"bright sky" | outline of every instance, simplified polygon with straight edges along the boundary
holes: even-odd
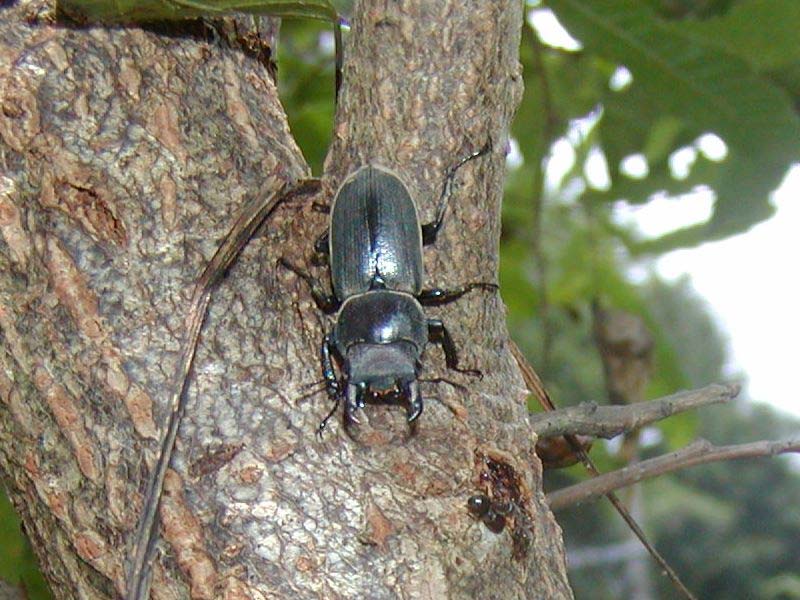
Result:
[[[688,273],[697,290],[709,303],[730,340],[731,372],[743,371],[748,380],[749,398],[767,402],[800,417],[800,407],[794,370],[800,368],[800,282],[794,261],[800,259],[800,166],[794,166],[772,198],[778,212],[774,217],[745,233],[722,241],[704,244],[696,248],[670,252],[657,261],[657,270],[665,278],[674,279]],[[687,197],[679,200],[657,200],[639,208],[626,208],[619,211],[622,219],[634,221],[644,234],[657,235],[697,221],[708,206],[704,199]]]
[[[748,397],[757,401],[764,401],[800,417],[800,399],[794,370],[800,368],[800,270],[794,261],[800,260],[800,164],[789,172],[772,199],[778,211],[774,217],[741,235],[695,248],[671,252],[658,260],[656,269],[665,278],[674,279],[688,273],[696,290],[708,301],[730,341],[731,373],[745,373]],[[711,194],[702,192],[678,199],[659,198],[641,207],[618,206],[615,214],[621,221],[632,222],[647,236],[656,236],[690,224],[705,221],[711,213],[713,201]],[[568,35],[549,9],[534,8],[528,12],[528,20],[544,43],[570,51],[578,50],[582,45]],[[723,141],[709,133],[698,139],[694,147],[681,150],[671,156],[671,168],[677,174],[686,173],[698,151],[713,160],[722,160],[727,152]],[[554,147],[548,167],[548,180],[558,180],[574,159],[574,153],[567,140],[560,140]],[[585,175],[590,184],[601,188],[607,185],[607,171],[601,154],[588,159]],[[644,177],[647,173],[646,159],[633,155],[624,161],[623,169],[633,177]],[[619,89],[631,83],[630,73],[621,66],[610,80],[611,89]],[[574,125],[567,139],[593,124],[599,115],[593,115]],[[529,0],[528,5],[537,8],[539,0]],[[511,165],[514,160],[512,147]]]

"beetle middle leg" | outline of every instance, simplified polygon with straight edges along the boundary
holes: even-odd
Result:
[[[495,291],[499,288],[498,284],[478,282],[468,284],[456,289],[450,290],[446,290],[438,288],[423,290],[417,296],[417,300],[424,306],[438,306],[452,302],[460,298],[467,293],[473,290],[479,289],[487,291]]]
[[[449,369],[472,376],[478,377],[482,377],[481,371],[474,369],[463,369],[458,366],[458,355],[455,343],[443,323],[440,319],[428,319],[429,342],[436,343],[441,345],[444,351],[446,364]]]

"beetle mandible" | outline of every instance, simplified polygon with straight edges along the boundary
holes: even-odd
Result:
[[[427,317],[422,307],[450,303],[474,289],[496,290],[498,285],[490,283],[471,283],[454,290],[424,289],[423,245],[433,244],[442,226],[456,171],[467,162],[489,152],[491,147],[488,142],[482,149],[464,158],[447,171],[435,220],[421,225],[416,203],[399,175],[384,167],[368,164],[357,169],[343,181],[332,201],[328,230],[315,243],[316,253],[328,256],[333,294],[327,294],[313,277],[285,259],[279,262],[307,282],[316,305],[327,314],[336,314],[335,326],[324,337],[319,351],[327,393],[335,404],[318,428],[320,434],[341,403],[345,401],[344,424],[359,423],[355,413],[371,400],[388,398],[406,405],[408,423],[414,422],[424,409],[418,381],[423,353],[428,342],[442,345],[448,369],[480,377],[478,370],[460,368],[455,343],[441,320]],[[337,377],[334,360],[339,364],[341,375]]]

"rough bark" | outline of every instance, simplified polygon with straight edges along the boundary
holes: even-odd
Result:
[[[502,302],[496,295],[477,292],[439,310],[461,349],[462,362],[485,372],[481,382],[448,373],[437,349],[427,351],[425,377],[451,376],[465,387],[425,383],[426,410],[412,435],[399,408],[368,406],[364,423],[346,435],[338,421],[320,442],[314,430],[329,408],[323,394],[300,400],[320,377],[316,350],[330,322],[316,310],[303,283],[275,264],[280,255],[305,264],[326,218],[312,209],[312,201],[327,202],[339,179],[359,164],[378,161],[404,174],[428,221],[446,168],[491,138],[494,151],[462,168],[444,232],[425,256],[429,286],[454,287],[468,281],[496,281],[505,137],[521,91],[517,54],[522,11],[519,2],[387,0],[358,3],[347,45],[345,79],[321,195],[282,206],[248,247],[214,296],[195,360],[187,410],[162,502],[160,551],[155,568],[153,598],[569,598],[560,531],[544,502],[522,381],[508,349]],[[247,197],[308,175],[265,66],[229,44],[195,35],[162,35],[136,28],[107,29],[54,26],[40,19],[42,4],[20,2],[0,10],[0,459],[12,495],[57,598],[111,598],[124,590],[126,560],[171,392],[191,287]],[[467,515],[466,499],[481,491],[514,502],[504,533],[496,535]]]

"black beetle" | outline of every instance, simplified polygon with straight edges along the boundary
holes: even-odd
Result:
[[[344,180],[333,200],[328,231],[320,237],[315,246],[317,254],[328,254],[333,294],[326,294],[310,275],[282,258],[281,263],[307,282],[316,305],[327,314],[338,313],[333,330],[325,336],[320,350],[323,374],[328,394],[334,401],[334,407],[319,426],[320,433],[345,398],[345,424],[358,421],[354,413],[368,401],[388,399],[406,404],[408,423],[415,421],[424,409],[418,381],[422,355],[428,342],[442,344],[448,369],[479,376],[480,371],[459,368],[456,347],[441,319],[428,319],[421,307],[452,302],[473,289],[498,289],[494,283],[472,283],[455,290],[423,289],[424,271],[422,246],[434,243],[443,223],[453,178],[457,169],[470,160],[489,152],[488,144],[479,151],[463,159],[447,172],[435,221],[421,225],[416,205],[402,179],[391,170],[375,165],[362,166]],[[334,367],[334,356],[343,374],[338,378]]]

